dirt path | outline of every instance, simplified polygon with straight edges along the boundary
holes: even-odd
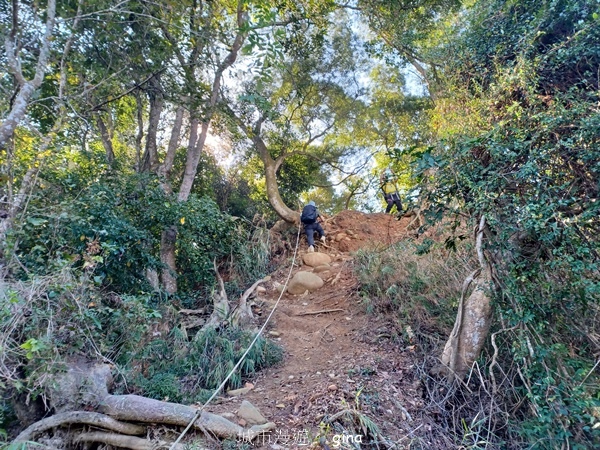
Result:
[[[421,402],[419,382],[413,379],[411,346],[393,338],[391,330],[386,321],[367,314],[358,294],[359,284],[353,273],[353,251],[365,246],[385,246],[407,237],[408,217],[399,222],[391,216],[382,214],[367,215],[346,211],[326,223],[325,229],[328,235],[328,245],[316,249],[332,257],[330,270],[319,274],[326,283],[316,292],[298,296],[284,294],[274,315],[267,327],[268,336],[278,342],[285,350],[284,360],[277,366],[261,372],[251,380],[254,389],[238,397],[226,399],[210,408],[214,413],[235,412],[243,400],[249,400],[269,420],[277,423],[277,430],[260,445],[265,448],[305,448],[324,428],[323,422],[343,410],[354,410],[332,422],[326,435],[329,443],[335,447],[343,430],[355,436],[360,434],[363,444],[373,437],[361,423],[357,412],[373,421],[380,431],[379,439],[408,443],[410,431],[420,426],[415,417]],[[284,283],[290,268],[281,267],[273,276],[273,281],[265,286],[267,290],[257,300],[258,311],[263,318],[269,314],[279,295],[274,282]],[[313,270],[302,264],[302,256],[306,250],[306,243],[301,241],[296,270]]]

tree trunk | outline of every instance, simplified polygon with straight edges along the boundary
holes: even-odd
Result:
[[[448,372],[448,377],[451,381],[455,377],[463,379],[479,356],[489,333],[492,317],[491,299],[488,293],[491,286],[491,269],[485,258],[482,247],[485,227],[485,217],[482,215],[476,235],[476,246],[480,268],[466,279],[463,285],[463,290],[459,304],[457,316],[453,330],[445,346],[441,359]],[[466,294],[471,284],[475,284],[473,290],[466,300]]]
[[[168,179],[172,169],[181,134],[181,130],[183,122],[184,110],[183,106],[179,106],[176,111],[173,125],[165,159],[159,170],[159,175]]]
[[[195,146],[191,149],[188,150],[185,169],[179,192],[178,199],[180,201],[187,201],[191,192],[197,171],[197,168],[206,139],[209,127],[210,120],[202,122],[200,135]]]
[[[254,134],[253,140],[258,150],[265,169],[265,177],[268,201],[274,209],[277,214],[284,220],[289,223],[299,223],[300,217],[299,213],[289,208],[282,199],[278,189],[277,176],[278,163],[269,154],[267,146],[258,134]]]
[[[164,105],[164,99],[162,89],[157,75],[149,81],[150,88],[148,92],[150,107],[149,120],[146,141],[146,147],[145,152],[142,158],[141,169],[143,171],[151,171],[156,169],[158,165],[157,140],[157,133],[161,115]]]
[[[141,173],[142,161],[142,154],[141,150],[142,146],[142,142],[144,134],[143,101],[139,90],[135,90],[136,106],[136,114],[138,131],[135,138],[136,160],[136,171]]]
[[[115,158],[112,142],[111,135],[108,130],[100,114],[98,112],[97,117],[97,124],[100,131],[101,138],[106,154],[108,164],[111,166],[113,165]]]
[[[47,4],[46,15],[46,27],[39,52],[35,73],[33,80],[25,80],[24,76],[21,69],[21,64],[16,53],[15,37],[18,31],[14,27],[7,36],[5,44],[7,64],[10,72],[14,75],[19,84],[19,91],[9,113],[5,119],[0,125],[0,149],[4,148],[12,137],[18,125],[23,118],[32,96],[42,83],[50,54],[50,46],[52,39],[52,35],[55,23],[56,0],[49,0]],[[19,2],[12,2],[14,6],[13,13],[13,23],[18,23],[18,12],[16,9]]]
[[[175,249],[176,246],[177,226],[172,226],[162,232],[160,251],[161,261],[165,266],[161,272],[161,277],[162,285],[165,291],[170,294],[173,294],[177,292],[177,273]]]
[[[7,144],[24,114],[30,98],[33,93],[41,84],[49,55],[49,48],[54,22],[56,5],[54,0],[49,0],[47,7],[46,29],[39,56],[35,75],[32,81],[26,82],[21,71],[20,64],[15,53],[14,40],[17,32],[16,25],[18,21],[18,1],[13,2],[13,28],[6,42],[7,59],[11,71],[22,87],[7,118],[0,126],[0,149]],[[12,199],[12,186],[10,186],[7,202],[7,209],[0,220],[0,243],[5,240],[7,231],[12,227],[14,218],[26,205],[26,200],[34,187],[40,167],[45,157],[39,155],[44,155],[49,147],[55,136],[61,129],[67,109],[64,102],[64,97],[67,85],[66,60],[72,45],[74,34],[72,34],[65,44],[60,64],[60,72],[58,96],[58,111],[55,122],[52,128],[42,140],[38,147],[36,158],[30,165],[23,178],[17,195]],[[83,0],[79,0],[76,16],[73,21],[73,31],[78,27],[81,17],[82,4]],[[13,153],[7,151],[7,157],[10,166]],[[22,103],[18,108],[17,103]],[[27,91],[33,88],[31,92]]]
[[[38,173],[45,158],[38,156],[45,154],[57,132],[62,127],[63,117],[59,116],[54,125],[52,130],[43,138],[38,148],[38,153],[35,160],[31,163],[21,182],[18,193],[12,198],[7,199],[8,209],[2,219],[0,219],[0,242],[5,241],[7,231],[12,228],[13,221],[17,214],[23,210],[27,204],[27,200],[31,194],[36,182]]]
[[[199,122],[195,111],[191,111],[191,120],[190,139],[187,153],[185,169],[178,195],[178,201],[183,202],[187,201],[191,192],[201,154],[203,150],[210,124],[219,95],[224,71],[228,68],[236,61],[238,53],[244,41],[247,34],[245,27],[248,21],[248,17],[245,8],[244,1],[238,1],[237,15],[238,31],[235,37],[230,51],[223,61],[219,65],[215,73],[210,96],[206,104],[206,111],[201,124],[201,132],[196,143],[196,135]],[[163,248],[161,243],[161,258],[172,262],[172,274],[176,273],[176,267],[175,244],[173,241],[173,245],[167,248]],[[170,291],[165,281],[163,270],[163,284],[168,293]],[[172,284],[172,280],[167,280],[170,284],[171,288],[177,286]],[[171,230],[176,229],[174,225]]]

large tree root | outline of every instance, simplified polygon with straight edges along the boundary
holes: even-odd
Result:
[[[476,238],[476,247],[480,268],[467,277],[464,282],[455,324],[452,332],[445,346],[441,359],[443,366],[435,368],[434,372],[446,374],[449,381],[453,381],[455,377],[462,380],[471,369],[482,349],[490,330],[492,314],[491,298],[488,293],[492,281],[491,268],[485,257],[482,245],[486,226],[485,216],[482,216],[475,234]],[[474,284],[474,289],[468,297],[466,295],[471,284]]]
[[[91,425],[128,435],[143,435],[146,431],[145,427],[127,423],[120,422],[106,415],[94,412],[80,411],[61,413],[41,420],[31,425],[18,435],[14,442],[19,442],[30,441],[36,436],[50,429],[69,424],[84,424]]]
[[[197,416],[197,409],[184,405],[156,400],[134,395],[109,395],[102,402],[99,407],[101,411],[110,416],[120,420],[186,426]],[[275,428],[275,423],[270,423],[246,429],[218,415],[202,411],[192,427],[202,432],[207,432],[222,438],[242,438],[252,440],[261,433]]]
[[[157,450],[162,449],[183,450],[190,447],[179,444],[173,448],[172,443],[161,441],[157,442],[131,436],[126,436],[112,433],[100,432],[89,432],[79,435],[75,440],[76,443],[101,443],[120,448],[125,448],[133,450]],[[194,446],[194,448],[198,448],[198,450],[203,450],[202,448]]]
[[[41,434],[52,429],[67,425],[88,425],[110,431],[86,432],[79,428],[80,442],[101,442],[120,447],[145,450],[160,445],[169,445],[124,435],[142,435],[146,433],[146,428],[138,423],[157,424],[185,427],[191,423],[193,428],[209,436],[250,441],[262,433],[274,429],[276,424],[270,423],[244,428],[218,415],[184,405],[156,400],[135,395],[115,395],[107,394],[111,376],[107,366],[101,364],[96,366],[83,365],[71,367],[66,373],[56,379],[54,384],[58,388],[52,393],[51,401],[53,408],[94,408],[96,412],[64,410],[33,424],[17,436],[15,442],[23,443],[34,441]],[[69,432],[73,434],[79,432],[72,426]],[[69,402],[64,401],[65,397],[69,397]]]

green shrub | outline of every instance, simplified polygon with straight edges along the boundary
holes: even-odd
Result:
[[[103,293],[92,280],[72,269],[64,268],[61,272],[44,276],[31,276],[29,280],[5,284],[0,296],[0,334],[3,350],[0,355],[3,369],[0,373],[0,392],[6,401],[18,394],[23,394],[34,399],[45,394],[52,377],[66,368],[70,362],[81,358],[109,360],[118,368],[117,391],[133,391],[158,399],[179,402],[201,402],[206,400],[234,366],[254,337],[253,333],[237,329],[200,332],[190,339],[179,327],[172,306],[164,304],[153,306],[154,298],[150,295],[119,295],[115,293]],[[245,377],[280,360],[283,351],[270,340],[260,337],[229,382],[227,387],[239,387]],[[7,428],[12,418],[8,404],[2,403],[0,407],[0,428]]]
[[[220,261],[234,256],[255,252],[252,257],[258,262],[254,270],[264,270],[268,253],[255,251],[258,247],[247,243],[251,240],[252,228],[222,213],[211,199],[192,196],[185,202],[178,202],[175,196],[165,194],[156,178],[146,175],[111,175],[83,188],[75,196],[65,195],[55,203],[51,202],[56,199],[43,196],[34,199],[21,226],[16,228],[11,237],[12,246],[8,249],[20,260],[20,265],[15,267],[15,274],[25,279],[29,273],[44,275],[69,265],[91,275],[94,282],[100,286],[122,293],[136,294],[151,291],[146,278],[147,269],[161,270],[162,266],[159,256],[161,234],[167,228],[175,225],[177,229],[176,261],[178,269],[179,294],[184,296],[203,286],[210,285],[214,282],[213,260]]]
[[[254,337],[253,333],[238,329],[228,329],[221,331],[208,329],[197,333],[191,341],[182,340],[175,329],[166,339],[150,341],[133,359],[143,361],[145,374],[137,377],[135,383],[141,394],[160,399],[166,396],[180,399],[186,402],[196,402],[205,400],[210,393],[221,384],[243,354]],[[265,367],[271,366],[282,359],[282,349],[269,340],[260,337],[250,351],[240,366],[234,373],[226,385],[227,388],[239,388],[242,384],[242,379]]]

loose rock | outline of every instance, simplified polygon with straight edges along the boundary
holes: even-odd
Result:
[[[233,390],[231,390],[227,391],[227,395],[231,397],[236,397],[247,393],[253,388],[247,387],[242,388]]]
[[[287,291],[291,294],[296,295],[302,294],[307,290],[311,292],[317,290],[323,286],[324,282],[319,276],[313,273],[309,272],[301,271],[302,272],[297,272],[289,283]]]
[[[314,268],[314,273],[319,273],[327,271],[331,269],[331,268],[332,267],[327,264],[322,264],[324,265],[320,265]]]
[[[317,252],[312,253],[307,253],[303,255],[303,263],[311,267],[316,267],[322,265],[331,263],[331,258],[328,254]]]
[[[348,236],[344,233],[340,233],[335,236],[335,241],[338,242],[346,238]]]
[[[259,425],[267,423],[267,420],[253,404],[246,400],[243,400],[238,411],[238,416],[241,420],[245,420],[247,423],[252,424]]]

